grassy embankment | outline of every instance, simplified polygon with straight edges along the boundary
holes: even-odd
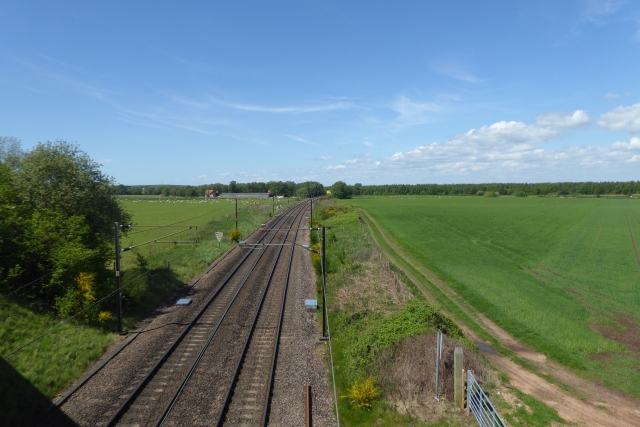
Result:
[[[123,253],[123,285],[146,272],[148,272],[123,290],[125,328],[131,330],[138,321],[145,317],[181,286],[200,273],[214,260],[234,245],[228,238],[229,231],[235,228],[235,205],[229,201],[203,202],[185,199],[180,203],[124,200],[125,208],[133,214],[133,223],[143,225],[163,225],[189,220],[183,224],[200,226],[196,235],[195,230],[172,236],[176,240],[200,240],[199,245],[179,246],[163,244],[141,246],[138,252],[146,259],[146,267],[140,266],[133,251]],[[74,381],[113,343],[121,338],[115,334],[115,318],[103,324],[86,325],[82,321],[66,324],[51,334],[6,359],[0,357],[2,380],[9,379],[16,387],[2,387],[0,391],[8,405],[2,405],[3,419],[9,419],[16,402],[35,402],[30,407],[46,405],[46,399],[54,396]],[[5,299],[0,297],[0,355],[5,355],[59,324],[61,320],[32,302],[23,301],[18,298]],[[239,228],[243,238],[270,217],[272,200],[241,201],[239,207]],[[122,246],[134,245],[180,230],[173,228],[165,228],[133,234],[139,230],[134,227],[122,240]],[[115,314],[115,299],[111,298],[102,303],[101,309]],[[220,249],[214,235],[215,231],[224,231],[224,236]],[[165,268],[168,261],[172,264],[170,272]]]
[[[347,395],[355,381],[373,377],[382,397],[373,402],[370,411],[354,408],[348,397],[339,398],[341,421],[344,426],[393,425],[436,426],[473,425],[474,419],[459,416],[451,405],[451,386],[445,386],[442,403],[434,401],[432,362],[434,333],[437,327],[456,340],[446,340],[446,354],[451,357],[454,345],[465,345],[467,357],[467,366],[475,366],[484,378],[493,378],[486,386],[494,387],[500,382],[496,374],[491,374],[479,355],[474,353],[474,345],[463,338],[460,329],[434,306],[426,301],[422,293],[409,281],[404,281],[383,258],[360,221],[359,214],[348,207],[328,208],[325,201],[323,207],[319,206],[315,218],[327,226],[327,245],[328,301],[338,393],[339,397]],[[517,406],[503,405],[505,415],[516,425],[550,425],[551,420],[560,421],[557,413],[525,394],[516,397]],[[318,238],[312,238],[312,243],[316,243]],[[318,271],[318,260],[314,263]],[[453,381],[448,377],[446,383]]]
[[[557,361],[593,379],[640,397],[640,348],[638,344],[640,295],[637,291],[640,281],[640,267],[633,244],[638,245],[640,233],[640,207],[635,200],[576,199],[560,198],[386,197],[382,198],[358,198],[348,202],[364,209],[418,265],[425,266],[457,294],[445,294],[422,276],[420,281],[444,308],[486,340],[488,335],[480,330],[473,318],[476,309],[517,338]],[[472,310],[462,310],[467,303]],[[410,264],[405,260],[398,259],[399,263]]]

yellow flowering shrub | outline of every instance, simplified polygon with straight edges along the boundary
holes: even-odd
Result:
[[[92,274],[81,272],[76,279],[77,284],[80,292],[84,298],[95,302],[96,298],[94,294],[94,288],[95,284],[94,277]]]
[[[362,409],[371,410],[371,403],[379,396],[379,391],[372,378],[368,378],[364,381],[356,380],[355,382],[349,390],[346,396],[340,396],[343,398],[349,398],[351,406],[355,408]]]
[[[98,314],[98,321],[102,323],[103,323],[111,319],[112,317],[112,313],[108,311],[103,311]]]

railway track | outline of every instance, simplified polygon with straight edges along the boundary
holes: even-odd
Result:
[[[296,234],[308,205],[304,203],[285,211],[271,227],[272,231],[262,231],[245,246],[246,253],[176,340],[165,346],[156,355],[149,355],[149,365],[132,380],[123,404],[103,414],[106,421],[97,425],[110,426],[211,425],[266,425],[281,325],[294,247],[279,244],[289,244],[291,232]]]

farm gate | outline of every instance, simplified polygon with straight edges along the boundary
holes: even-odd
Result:
[[[497,412],[489,398],[484,392],[471,371],[467,371],[467,407],[473,414],[481,427],[507,427],[502,419]]]

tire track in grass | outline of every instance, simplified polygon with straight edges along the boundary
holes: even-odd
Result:
[[[636,260],[639,266],[640,266],[640,257],[637,249],[632,231],[628,217],[628,213],[625,213],[626,218],[630,235],[631,240],[632,244],[635,254]]]

